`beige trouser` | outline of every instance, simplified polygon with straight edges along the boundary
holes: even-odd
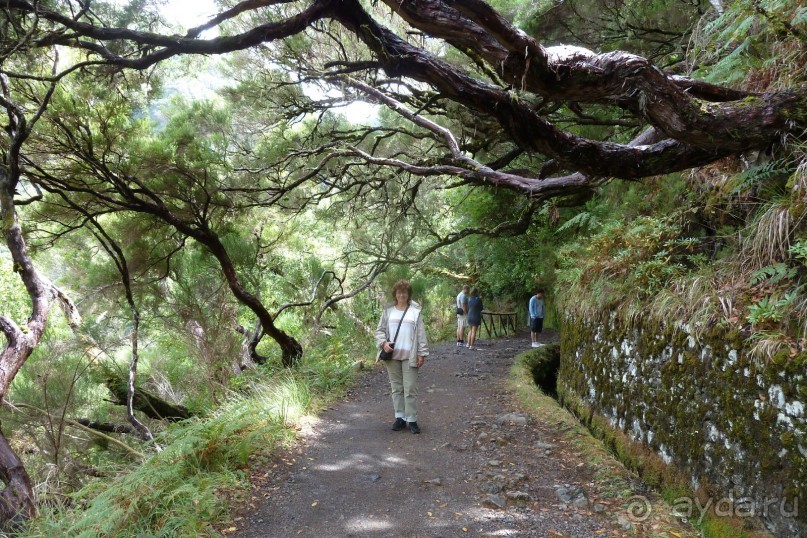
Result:
[[[418,368],[411,367],[408,360],[388,360],[384,362],[387,368],[391,387],[391,392],[396,418],[402,418],[409,422],[417,422],[417,403],[418,389],[417,385],[418,375]]]

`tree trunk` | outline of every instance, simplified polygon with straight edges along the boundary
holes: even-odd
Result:
[[[29,477],[22,462],[11,448],[0,430],[0,477],[6,483],[6,487],[0,494],[0,527],[4,530],[10,530],[35,514],[36,510],[33,491]]]
[[[134,435],[139,435],[139,431],[130,424],[120,424],[99,422],[88,419],[79,418],[75,420],[75,422],[91,429],[96,430],[101,432]]]
[[[27,252],[21,229],[16,219],[12,191],[5,170],[0,169],[0,220],[5,241],[12,256],[14,270],[19,273],[25,285],[32,303],[32,312],[24,332],[10,319],[0,315],[0,330],[6,338],[6,344],[0,355],[0,403],[4,398],[12,381],[39,341],[43,332],[51,304],[47,285],[39,276]],[[0,494],[0,528],[6,528],[17,523],[35,513],[34,494],[28,475],[21,461],[13,451],[0,430],[0,477],[7,486]]]
[[[131,400],[132,409],[136,409],[142,412],[148,417],[160,420],[178,421],[190,418],[194,415],[183,406],[169,402],[140,387],[135,387]],[[110,374],[106,380],[105,384],[114,397],[116,404],[127,406],[129,401],[129,385],[128,380],[123,380]]]
[[[202,232],[191,233],[190,235],[207,247],[218,261],[227,282],[234,296],[243,304],[252,310],[259,319],[264,332],[276,342],[281,348],[281,359],[284,367],[291,368],[299,361],[303,353],[303,348],[297,340],[275,326],[274,318],[257,296],[248,292],[243,286],[226,249],[214,232],[207,230]]]
[[[39,343],[45,328],[53,300],[61,295],[54,285],[38,273],[28,252],[16,212],[14,197],[20,181],[20,152],[35,123],[47,107],[55,89],[55,82],[38,102],[38,109],[29,124],[26,118],[24,108],[17,105],[11,100],[11,93],[6,73],[0,74],[0,106],[6,110],[8,122],[3,128],[7,136],[2,143],[4,151],[0,165],[0,231],[12,258],[14,272],[18,273],[25,287],[31,303],[31,312],[23,330],[10,318],[0,315],[0,332],[5,336],[6,344],[0,353],[0,404],[2,403],[16,375]],[[11,448],[0,430],[0,477],[7,487],[0,493],[0,528],[9,528],[30,517],[36,512],[35,497],[28,474],[21,460]]]
[[[244,337],[242,343],[243,354],[242,359],[239,364],[234,365],[234,373],[239,374],[245,369],[255,364],[264,364],[268,359],[257,352],[257,347],[265,333],[261,324],[260,320],[256,320],[254,329],[251,332],[247,327],[239,326],[236,330]]]

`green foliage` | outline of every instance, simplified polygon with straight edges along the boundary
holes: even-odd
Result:
[[[587,237],[584,245],[573,243],[561,248],[559,262],[559,281],[575,290],[580,287],[599,288],[603,294],[595,299],[601,306],[632,297],[648,297],[654,295],[672,280],[685,274],[700,263],[702,259],[694,256],[695,244],[692,238],[682,237],[682,218],[687,212],[679,212],[665,217],[640,216],[630,222],[612,220],[604,224],[597,233]],[[598,281],[612,282],[611,288],[593,284]]]
[[[807,241],[802,240],[795,243],[791,245],[790,250],[791,255],[796,259],[800,261],[802,265],[807,266]]]
[[[730,194],[734,195],[742,193],[752,189],[757,190],[761,189],[766,190],[769,194],[781,192],[784,187],[784,184],[789,175],[792,174],[796,167],[792,159],[780,159],[753,166],[734,176],[730,180],[727,185],[732,187]]]
[[[190,420],[172,426],[154,441],[165,448],[140,466],[112,480],[99,480],[70,497],[70,502],[55,510],[43,510],[20,537],[43,537],[55,534],[86,537],[185,536],[216,535],[215,526],[227,521],[227,497],[221,493],[242,491],[249,487],[246,471],[250,459],[271,452],[292,439],[296,425],[302,417],[338,394],[351,381],[349,358],[338,345],[309,354],[306,366],[299,371],[256,370],[239,387],[239,394],[231,394],[225,402],[204,418]]]
[[[753,286],[764,282],[768,284],[775,285],[780,283],[785,280],[789,280],[796,276],[798,270],[794,267],[789,267],[783,263],[777,263],[777,264],[766,266],[754,272],[749,284]]]
[[[754,75],[766,69],[777,69],[776,77],[783,82],[792,77],[803,80],[803,60],[799,59],[798,32],[803,36],[803,8],[794,9],[793,3],[776,0],[741,0],[725,4],[724,12],[704,25],[693,44],[692,59],[700,66],[695,75],[717,83],[737,83],[747,81],[750,74]]]
[[[2,297],[2,301],[0,301],[0,315],[7,317],[11,319],[20,325],[26,320],[31,309],[30,301],[22,281],[14,270],[11,258],[6,251],[0,251],[0,297]]]
[[[780,322],[792,305],[796,296],[796,292],[789,292],[779,299],[771,296],[764,297],[755,304],[749,307],[748,321],[754,326],[758,328],[763,328],[771,324]]]
[[[584,211],[572,217],[563,224],[557,228],[556,233],[561,234],[568,231],[585,232],[594,232],[601,224],[597,216],[587,211]]]

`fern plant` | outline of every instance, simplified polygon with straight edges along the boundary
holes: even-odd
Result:
[[[590,212],[584,211],[576,215],[568,220],[556,230],[555,234],[561,234],[570,231],[585,232],[589,233],[594,231],[600,226],[600,222],[596,215]]]
[[[751,167],[736,175],[729,181],[728,185],[733,187],[730,194],[735,195],[754,189],[765,190],[773,188],[774,190],[779,181],[784,182],[792,174],[796,167],[796,163],[791,159],[778,159]]]
[[[764,267],[754,272],[749,284],[753,286],[763,283],[774,285],[793,278],[797,275],[797,269],[794,267],[790,267],[785,264],[780,262],[775,264]]]

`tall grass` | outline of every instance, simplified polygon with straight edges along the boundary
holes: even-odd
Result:
[[[789,198],[771,201],[761,212],[758,219],[751,226],[751,232],[742,242],[743,249],[749,253],[754,269],[788,259],[794,222]]]
[[[239,492],[248,486],[248,466],[251,456],[264,455],[293,440],[295,424],[316,407],[323,371],[350,370],[343,368],[311,368],[305,371],[277,371],[270,382],[250,381],[243,394],[234,394],[222,405],[205,418],[189,420],[169,428],[156,442],[165,447],[134,470],[109,481],[97,481],[71,496],[60,506],[42,510],[21,536],[32,538],[59,536],[127,538],[132,536],[175,537],[218,536],[216,528],[227,520],[227,492]],[[345,373],[328,383],[330,390],[349,382],[350,376]]]

